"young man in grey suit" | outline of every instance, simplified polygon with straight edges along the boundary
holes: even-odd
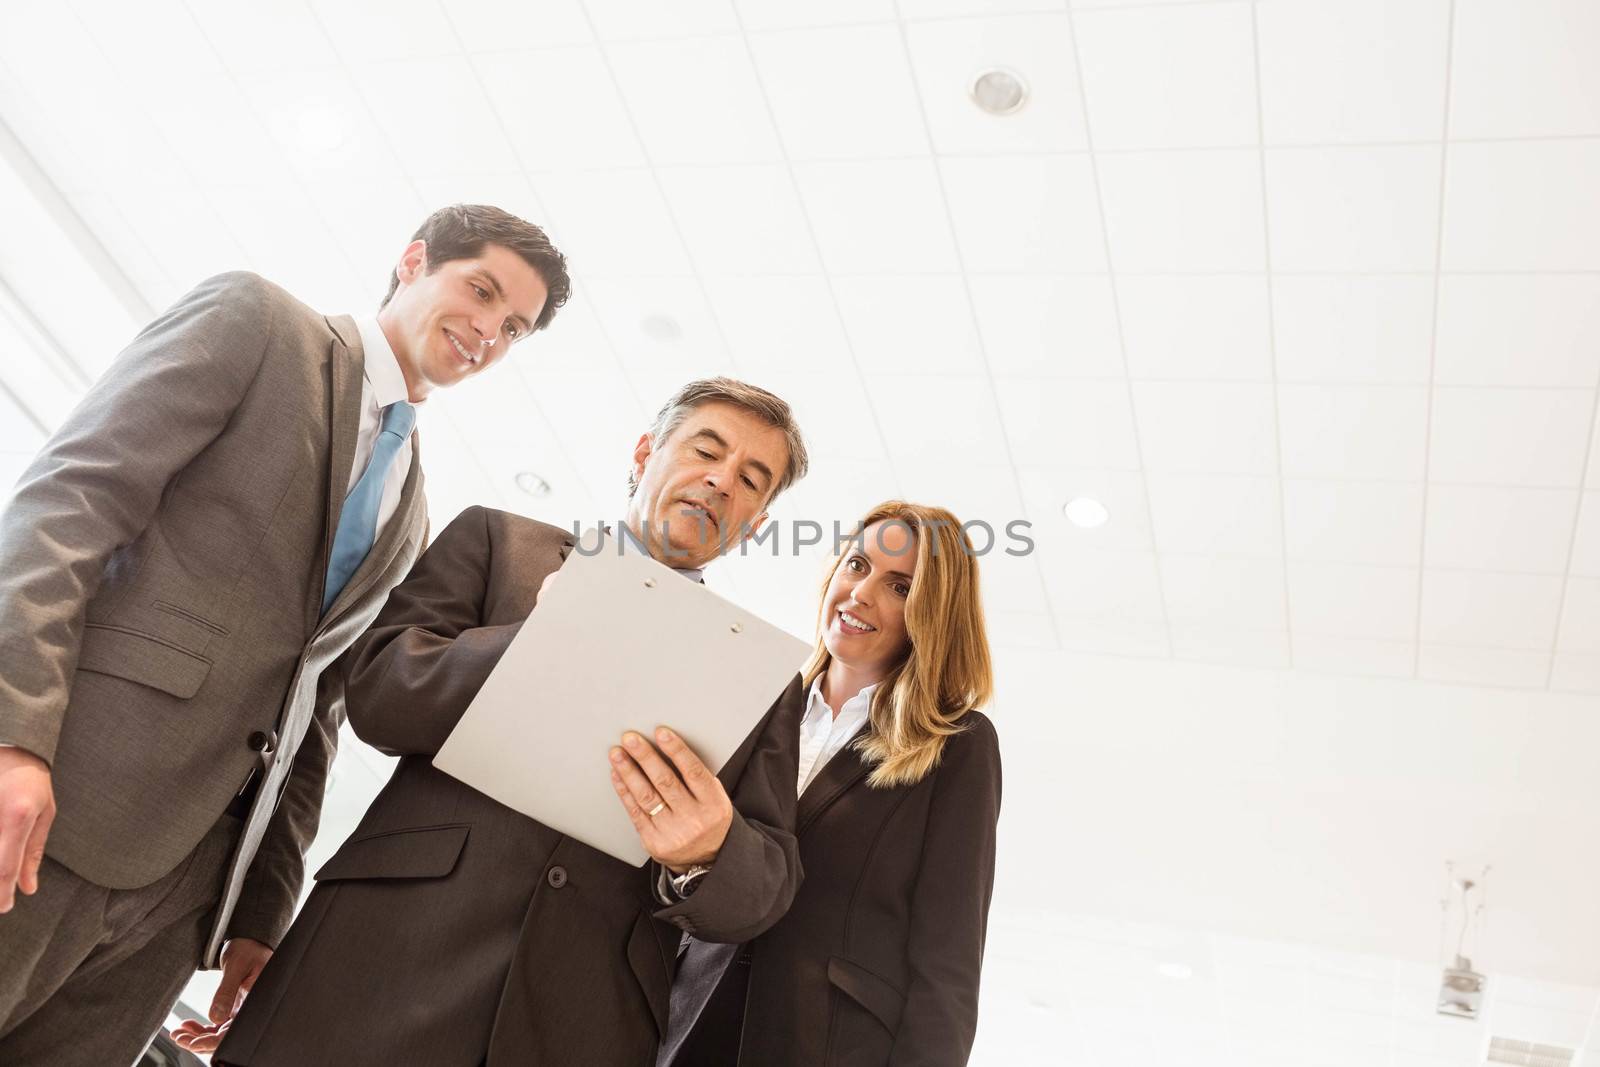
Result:
[[[343,705],[340,681],[325,668],[365,629],[425,546],[426,519],[413,404],[502,360],[514,343],[546,325],[570,292],[564,259],[540,229],[496,208],[458,205],[430,215],[401,255],[377,318],[324,317],[257,276],[237,272],[208,279],[139,333],[28,467],[0,521],[0,914],[0,1026],[0,1063],[123,1065],[138,1057],[197,965],[224,968],[212,1018],[228,1019],[288,928],[302,883],[304,850],[314,834]]]

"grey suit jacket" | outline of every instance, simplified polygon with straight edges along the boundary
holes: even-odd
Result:
[[[51,763],[58,811],[46,851],[85,879],[114,889],[148,885],[179,864],[255,771],[261,782],[230,866],[205,961],[213,964],[223,936],[247,936],[275,945],[288,925],[303,880],[303,851],[314,834],[343,706],[339,679],[322,671],[366,627],[419,554],[427,533],[417,448],[396,514],[325,617],[319,612],[326,562],[356,448],[365,357],[352,319],[324,317],[257,276],[236,272],[206,280],[143,330],[93,387],[28,468],[0,520],[0,740],[26,748]]]

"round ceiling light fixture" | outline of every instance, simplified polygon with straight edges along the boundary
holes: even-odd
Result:
[[[683,334],[682,328],[676,319],[667,314],[649,314],[640,319],[639,327],[644,336],[654,341],[662,343],[671,343],[680,340]]]
[[[1028,87],[1026,82],[1019,74],[1004,68],[994,68],[980,73],[972,82],[969,93],[976,105],[985,112],[998,116],[1016,113],[1025,105],[1028,97]]]
[[[548,497],[554,492],[549,482],[539,475],[531,471],[521,471],[515,475],[514,481],[517,487],[526,494],[536,499],[543,499]]]
[[[1102,525],[1109,519],[1109,511],[1100,501],[1087,497],[1077,497],[1067,502],[1062,509],[1064,516],[1076,526],[1085,529],[1092,529]]]
[[[1186,964],[1174,961],[1168,961],[1158,965],[1157,969],[1159,974],[1166,978],[1180,981],[1190,979],[1193,975],[1193,968]]]

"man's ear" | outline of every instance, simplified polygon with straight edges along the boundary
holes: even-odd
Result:
[[[653,453],[653,436],[648,432],[641,435],[633,452],[633,476],[636,484],[642,481],[646,464],[649,458]]]
[[[402,253],[395,272],[399,282],[403,285],[412,284],[426,273],[427,265],[426,242],[420,239],[411,242]]]

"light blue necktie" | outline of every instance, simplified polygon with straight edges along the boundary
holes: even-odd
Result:
[[[381,427],[366,469],[347,497],[341,512],[329,560],[322,611],[326,612],[363,561],[373,545],[384,487],[388,471],[401,447],[410,436],[415,422],[415,407],[405,400],[388,405],[383,411]]]

